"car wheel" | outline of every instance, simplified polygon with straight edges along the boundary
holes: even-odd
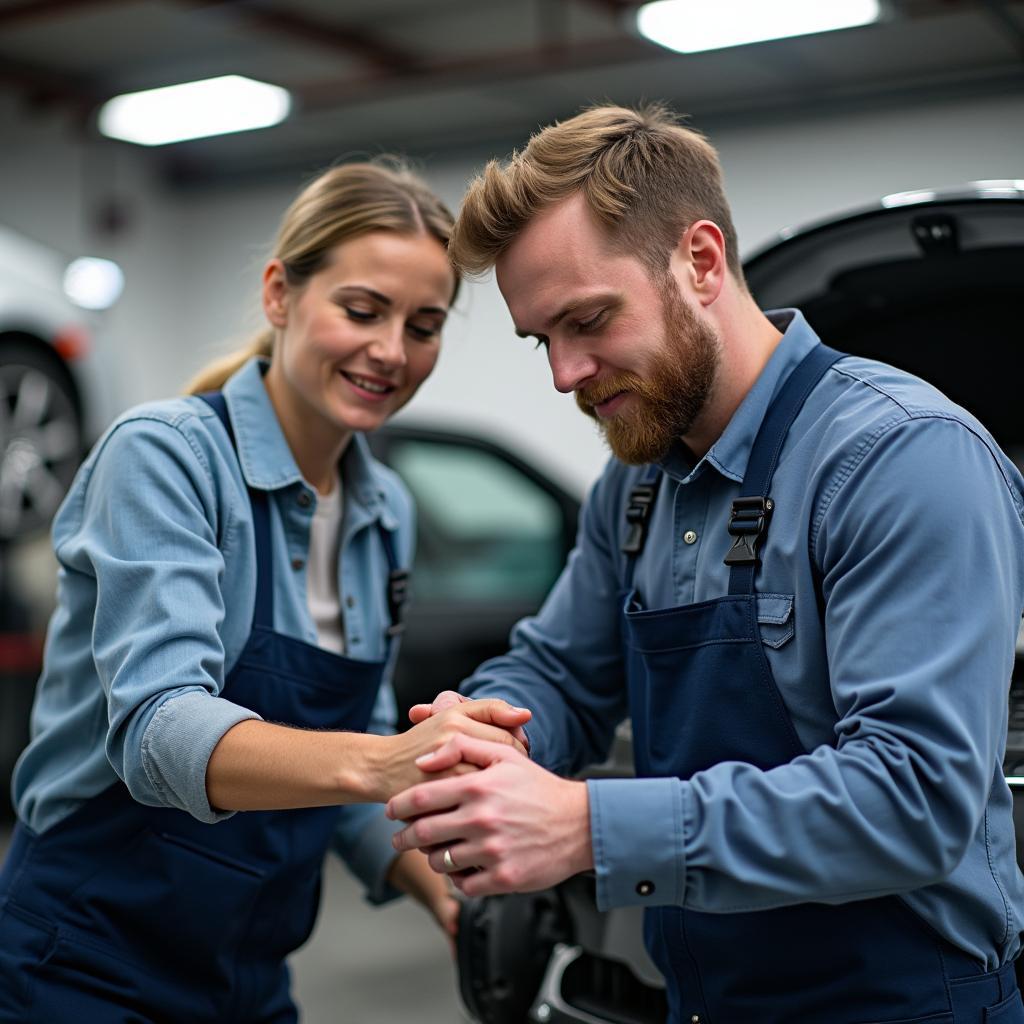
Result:
[[[0,339],[0,543],[19,539],[47,526],[71,483],[83,452],[83,432],[77,397],[73,384],[58,357],[31,340],[16,336]]]

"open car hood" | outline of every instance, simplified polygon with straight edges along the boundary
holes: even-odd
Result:
[[[797,305],[823,340],[842,351],[867,356],[904,368],[926,379],[977,416],[1019,465],[1024,459],[1024,418],[1020,413],[1020,381],[1013,371],[1024,337],[1021,325],[1021,299],[1024,294],[1024,180],[976,182],[955,190],[902,193],[885,197],[877,205],[787,231],[746,260],[745,271],[752,294],[763,309]]]

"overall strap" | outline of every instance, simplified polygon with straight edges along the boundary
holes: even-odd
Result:
[[[257,564],[257,585],[253,621],[253,625],[273,629],[273,575],[269,499],[266,491],[248,487],[248,492],[252,513]],[[237,443],[228,412],[226,401],[222,392],[216,391],[202,393],[197,396],[213,409],[223,425],[237,454]]]
[[[806,399],[825,373],[844,354],[818,343],[792,371],[767,411],[753,444],[739,497],[733,501],[728,530],[735,540],[724,560],[730,567],[729,595],[755,594],[755,570],[760,561],[759,548],[765,537],[775,506],[769,492],[779,456],[789,430]]]
[[[379,532],[388,563],[389,569],[387,597],[390,625],[386,632],[388,637],[396,637],[405,631],[404,608],[407,598],[409,574],[408,570],[402,568],[398,559],[392,532],[379,525]]]
[[[642,551],[647,537],[650,517],[663,474],[657,465],[647,465],[639,481],[631,491],[625,513],[627,532],[620,549],[627,555],[627,561],[625,583],[628,588],[632,586],[632,579],[637,558]]]

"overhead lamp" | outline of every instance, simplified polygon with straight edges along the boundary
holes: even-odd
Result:
[[[637,30],[649,40],[676,52],[689,53],[732,47],[763,41],[861,26],[878,20],[881,12],[879,0],[775,0],[717,0],[713,4],[703,0],[655,0],[640,7],[636,16]]]
[[[281,87],[235,75],[230,75],[120,95],[106,102],[100,110],[98,124],[101,132],[109,137],[148,146],[158,146],[186,140],[269,127],[284,120],[291,108],[291,95]]]
[[[113,305],[121,295],[124,285],[124,275],[119,265],[111,260],[92,257],[82,257],[71,262],[66,269],[63,279],[63,289],[68,298],[80,307],[91,310],[103,310]]]

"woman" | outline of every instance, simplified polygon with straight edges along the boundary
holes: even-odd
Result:
[[[396,736],[365,732],[394,721],[393,697],[385,683],[395,657],[413,530],[410,498],[396,477],[372,459],[361,433],[378,427],[409,400],[435,365],[442,326],[458,285],[445,253],[452,216],[411,174],[372,163],[334,167],[301,193],[284,216],[274,255],[263,271],[262,302],[270,329],[254,348],[200,376],[191,397],[141,406],[118,420],[85,462],[52,527],[61,576],[28,747],[15,770],[14,793],[19,822],[0,881],[0,1020],[21,1022],[294,1021],[285,957],[309,936],[318,903],[321,859],[330,844],[342,854],[378,902],[405,889],[424,903],[450,937],[456,904],[420,854],[395,856],[379,802],[422,779],[414,761],[459,731],[506,741],[527,715],[496,702],[476,702]]]

